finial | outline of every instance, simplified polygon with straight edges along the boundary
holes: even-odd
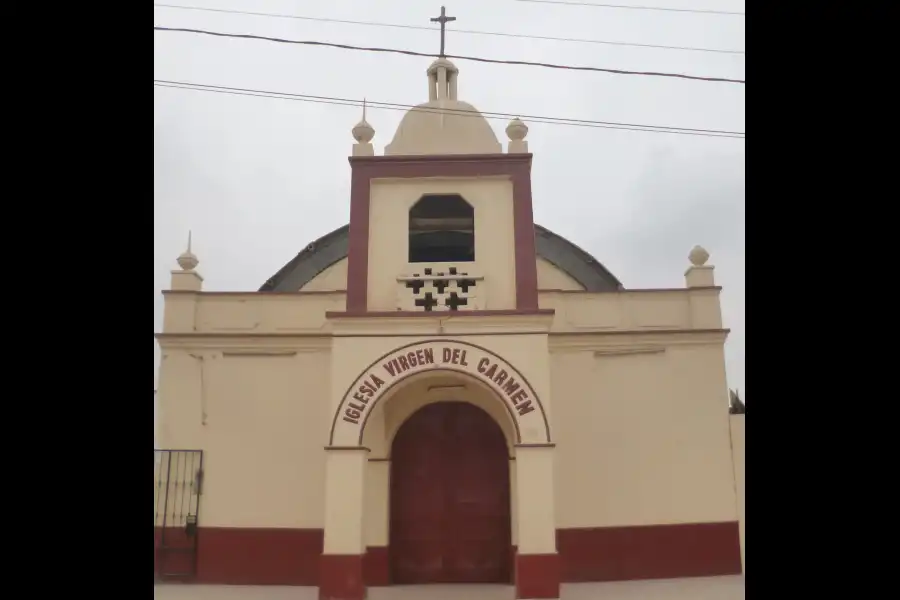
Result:
[[[696,244],[689,253],[688,257],[693,266],[699,267],[700,266],[704,266],[711,255],[702,247]]]
[[[350,131],[357,142],[363,144],[369,144],[374,137],[375,129],[366,121],[366,99],[364,98],[362,106],[363,110],[361,121]]]
[[[510,140],[508,144],[508,153],[528,153],[528,142],[524,139],[529,131],[528,127],[520,118],[516,117],[508,124],[505,130]]]
[[[527,135],[529,129],[525,123],[520,118],[516,117],[507,125],[506,132],[510,140],[515,141],[522,141]]]
[[[195,255],[191,252],[192,240],[192,232],[189,230],[187,250],[178,257],[177,261],[182,270],[187,271],[193,271],[199,263],[199,261]]]

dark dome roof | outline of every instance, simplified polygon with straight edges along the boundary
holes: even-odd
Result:
[[[617,291],[624,288],[619,280],[591,255],[560,236],[540,226],[535,225],[536,254],[570,276],[589,292]],[[259,292],[284,292],[297,291],[330,266],[347,257],[348,249],[349,224],[327,234],[309,245],[261,286]]]

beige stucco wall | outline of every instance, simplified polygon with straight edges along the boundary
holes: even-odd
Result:
[[[584,292],[542,291],[539,295],[540,308],[554,309],[553,332],[578,331],[604,332],[611,331],[639,331],[717,329],[723,327],[719,305],[719,290],[715,288],[695,289],[625,290],[614,292]]]
[[[326,348],[309,351],[278,350],[282,355],[267,355],[264,350],[244,348],[163,348],[160,374],[160,445],[164,448],[204,449],[204,483],[201,510],[202,526],[320,528],[323,522],[324,447],[327,437],[327,399],[330,394],[330,381],[320,375],[330,369],[330,354]]]
[[[730,422],[731,439],[736,487],[737,501],[737,508],[739,520],[741,547],[742,565],[745,573],[745,415],[731,415]]]
[[[407,180],[374,180],[371,185],[368,260],[368,308],[375,311],[396,310],[398,302],[398,277],[420,271],[421,265],[411,265],[408,261],[408,211],[424,194],[460,194],[475,210],[475,262],[464,264],[470,273],[484,276],[485,302],[481,309],[507,309],[515,307],[515,280],[511,181],[506,178],[453,179],[428,178]]]
[[[541,399],[552,430],[556,527],[581,527],[734,520],[743,515],[743,469],[732,463],[731,442],[736,436],[727,414],[721,317],[717,289],[635,290],[606,293],[541,292],[540,306],[556,310],[552,317],[513,316],[465,318],[438,313],[428,318],[325,319],[325,312],[345,309],[344,292],[320,293],[330,288],[342,289],[347,270],[342,260],[311,283],[314,294],[203,293],[183,292],[167,294],[159,385],[159,443],[162,448],[204,448],[206,473],[201,516],[202,526],[322,527],[324,520],[326,451],[333,416],[348,386],[374,359],[400,346],[435,337],[470,341],[499,355],[524,374]],[[374,412],[364,445],[372,448],[371,458],[386,458],[393,432],[418,407],[439,397],[416,388],[425,382],[411,381],[405,395],[399,393]],[[366,462],[365,544],[382,545],[387,536],[388,462]],[[455,397],[484,406],[509,435],[510,423],[497,398],[479,387],[470,387]],[[574,284],[539,260],[544,289]],[[512,283],[489,263],[484,274],[501,280],[498,290]],[[394,267],[385,268],[379,278],[395,285]],[[518,486],[515,467],[511,474],[514,515]],[[542,456],[532,468],[547,469]],[[542,548],[546,540],[535,538],[530,544]]]
[[[645,332],[685,330],[714,330],[722,327],[718,289],[633,290],[601,293],[553,291],[542,291],[539,295],[539,307],[554,310],[551,328],[552,333],[580,332],[601,334],[626,331]],[[268,294],[264,293],[180,293],[167,295],[163,330],[168,333],[291,333],[329,333],[332,325],[325,317],[326,311],[345,311],[346,299],[344,291],[329,292]],[[392,289],[396,289],[395,277],[390,277]],[[390,319],[392,328],[399,322]]]
[[[645,340],[620,337],[614,340],[573,340],[550,345],[554,404],[554,429],[557,440],[557,523],[559,527],[580,527],[730,521],[737,519],[729,434],[722,341],[710,340],[700,343],[690,338]]]

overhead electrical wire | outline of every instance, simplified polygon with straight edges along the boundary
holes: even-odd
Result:
[[[703,14],[709,14],[735,16],[745,16],[745,13],[741,12],[700,9],[694,9],[663,7],[658,7],[627,5],[620,5],[596,3],[567,1],[561,0],[514,0],[520,2],[577,6],[584,6],[598,8],[619,9],[672,12]]]
[[[745,139],[745,133],[732,131],[661,126],[542,116],[495,112],[484,112],[447,108],[418,107],[404,104],[305,94],[298,94],[203,84],[190,82],[154,79],[154,86],[160,87],[236,95],[290,100],[313,103],[360,107],[364,105],[368,108],[403,111],[415,110],[423,112],[453,114],[468,117],[481,117],[497,120],[502,119],[506,120],[518,117],[526,120],[530,123],[537,123],[635,131],[645,131],[653,133],[666,133],[684,135],[695,135],[709,137],[724,137],[738,139]]]
[[[745,80],[659,72],[645,72],[582,66],[575,66],[523,61],[494,59],[447,54],[444,58],[494,64],[529,66],[578,71],[600,72],[614,74],[662,77],[711,82],[745,84]],[[431,58],[438,58],[440,55],[400,49],[355,46],[351,45],[307,40],[295,40],[247,34],[235,34],[187,28],[175,28],[154,26],[154,30],[159,31],[188,33],[230,38],[259,40],[280,43],[326,47],[368,52],[389,53]]]
[[[448,32],[472,35],[492,36],[523,39],[529,39],[575,43],[595,44],[644,48],[744,55],[745,51],[648,44],[610,41],[604,40],[573,38],[472,30],[448,28]],[[227,9],[154,3],[154,7],[183,10],[242,15],[331,23],[358,25],[376,27],[431,31],[440,31],[435,27],[366,21],[361,21],[297,15],[246,11]]]

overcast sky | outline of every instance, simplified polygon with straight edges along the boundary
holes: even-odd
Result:
[[[351,129],[361,116],[359,108],[154,87],[155,332],[161,329],[164,290],[190,230],[206,290],[255,290],[310,241],[348,222]],[[745,392],[744,140],[530,123],[535,221],[588,250],[630,288],[683,287],[688,251],[697,243],[709,250],[722,293],[725,326],[732,330],[726,348],[729,386]],[[496,0],[444,0],[448,14],[459,18],[448,27],[447,54],[744,79],[744,55],[629,47],[454,33],[453,28],[532,35],[731,50],[744,50],[744,17],[736,16],[583,7]],[[744,132],[745,108],[744,85],[476,63],[459,60],[459,97],[483,111]],[[156,31],[154,78],[280,92],[371,100],[409,105],[427,101],[426,73],[430,59]],[[436,32],[172,9],[155,7],[155,25],[434,52],[440,43]],[[387,23],[430,26],[429,18],[440,13],[440,1],[406,0],[172,0],[169,4]],[[734,0],[622,0],[614,3],[743,12],[745,3]],[[381,154],[404,113],[390,110],[369,110],[377,154]],[[490,121],[500,140],[506,142],[505,120]]]

